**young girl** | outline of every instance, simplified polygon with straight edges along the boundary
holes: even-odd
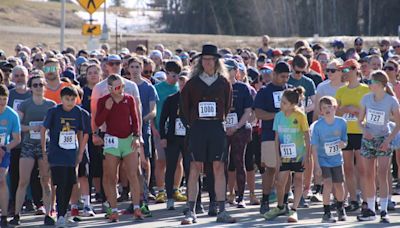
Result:
[[[393,150],[388,146],[400,129],[400,121],[399,104],[397,100],[394,96],[394,92],[388,84],[389,79],[387,74],[383,71],[379,70],[371,73],[371,79],[369,87],[372,92],[365,95],[361,102],[361,108],[359,118],[360,125],[363,131],[363,135],[361,149],[361,161],[365,167],[372,167],[364,170],[366,175],[362,176],[364,184],[363,195],[367,202],[363,202],[363,211],[356,217],[360,221],[370,221],[376,219],[375,208],[376,182],[375,184],[376,174],[379,184],[379,193],[381,210],[380,214],[382,223],[389,223],[387,212],[389,187],[387,174],[390,168],[391,158]],[[389,118],[393,118],[396,125],[392,132],[389,129]]]
[[[286,184],[291,173],[294,172],[294,177],[293,181],[295,190],[294,201],[291,209],[288,213],[288,222],[298,222],[298,217],[296,211],[302,195],[303,183],[303,178],[304,164],[309,161],[311,155],[310,146],[310,141],[309,128],[306,114],[302,112],[298,106],[299,102],[303,97],[304,91],[304,87],[298,87],[285,90],[281,99],[281,111],[275,115],[273,126],[273,130],[275,131],[275,140],[277,156],[277,163],[280,168],[277,177],[276,185],[278,198],[278,207],[271,210],[264,215],[265,219],[270,220],[287,212],[283,204]]]

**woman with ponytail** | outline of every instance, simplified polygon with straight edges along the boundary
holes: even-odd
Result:
[[[362,193],[364,198],[367,202],[363,203],[361,215],[356,216],[359,221],[370,221],[376,219],[375,210],[376,184],[376,176],[379,183],[379,190],[381,223],[389,223],[389,218],[387,213],[389,190],[388,174],[390,167],[391,159],[393,151],[390,147],[391,142],[400,129],[400,119],[399,104],[392,89],[389,85],[389,77],[383,70],[372,71],[369,86],[371,93],[366,94],[361,101],[361,107],[359,117],[359,124],[363,131],[363,135],[361,149],[361,162],[364,166],[369,168],[365,169],[365,174],[363,177],[364,188]],[[390,118],[393,118],[397,126],[390,132],[389,124]]]

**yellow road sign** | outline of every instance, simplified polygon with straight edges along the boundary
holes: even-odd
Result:
[[[78,1],[80,4],[88,13],[92,14],[106,1],[104,0],[78,0]]]
[[[101,25],[99,24],[84,24],[82,27],[82,35],[91,35],[96,36],[101,35]]]

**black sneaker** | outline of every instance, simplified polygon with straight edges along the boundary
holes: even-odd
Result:
[[[102,203],[104,201],[103,198],[102,194],[100,193],[96,193],[95,195],[95,199],[96,203]]]
[[[7,228],[8,226],[7,216],[1,216],[0,227],[3,228]]]
[[[20,219],[20,215],[14,215],[13,219],[8,223],[12,225],[14,226],[17,226],[21,224]]]
[[[352,212],[358,210],[360,207],[359,203],[356,201],[351,201],[347,207],[345,207],[345,210],[348,212]]]
[[[389,217],[386,211],[381,211],[380,215],[381,215],[380,223],[390,223],[389,218]]]
[[[55,224],[55,220],[51,217],[47,215],[46,215],[44,219],[44,225],[47,226],[54,226]]]
[[[338,217],[338,221],[346,221],[347,219],[347,217],[346,212],[344,208],[340,209],[338,209],[337,212]]]
[[[376,219],[376,215],[375,212],[369,209],[363,209],[360,215],[357,216],[357,220],[360,221],[372,221]]]
[[[304,197],[302,196],[300,200],[299,205],[298,207],[301,208],[309,208],[309,203],[307,202],[306,201]]]
[[[267,202],[262,202],[260,206],[260,210],[259,210],[261,215],[263,215],[270,210],[269,203]]]
[[[125,191],[123,191],[120,196],[120,197],[117,198],[117,202],[124,202],[129,200],[129,192]]]
[[[322,223],[336,223],[336,219],[333,217],[331,213],[324,213],[324,214],[322,218]]]

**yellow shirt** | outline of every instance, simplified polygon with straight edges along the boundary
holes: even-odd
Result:
[[[358,108],[360,108],[360,104],[362,97],[366,94],[370,92],[369,88],[368,86],[364,84],[360,84],[358,87],[354,88],[349,88],[348,86],[344,86],[338,89],[335,97],[342,107],[345,106],[352,105]],[[350,115],[348,114],[344,114],[343,116],[347,121],[347,133],[350,134],[362,134],[362,130],[360,128],[358,124],[357,116]]]

